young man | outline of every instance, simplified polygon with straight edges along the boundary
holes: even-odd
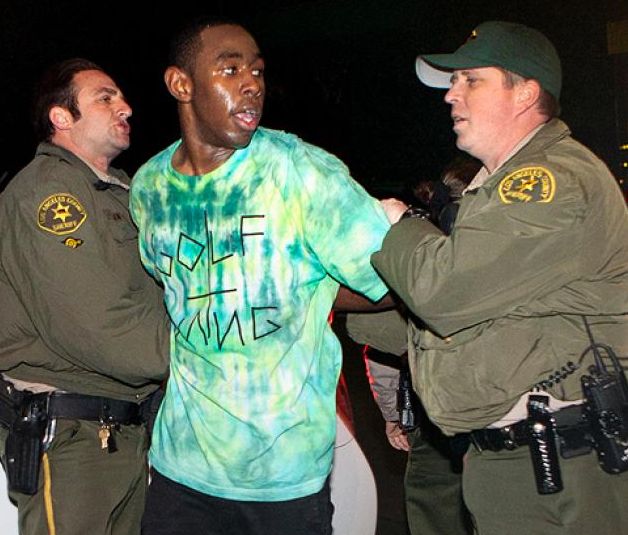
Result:
[[[173,324],[172,364],[167,393],[157,421],[150,457],[155,470],[143,526],[147,534],[228,534],[307,535],[331,533],[331,507],[328,482],[333,451],[335,424],[335,392],[341,361],[341,349],[326,320],[341,282],[377,301],[388,291],[367,261],[389,227],[384,212],[350,177],[347,168],[335,157],[289,134],[258,128],[264,104],[264,62],[254,38],[238,24],[203,21],[183,30],[173,41],[165,82],[178,105],[182,138],[140,168],[132,185],[132,214],[140,230],[141,257],[148,271],[164,285],[166,305]]]
[[[98,65],[83,59],[71,59],[50,67],[39,85],[34,110],[36,134],[41,141],[34,160],[14,178],[0,197],[0,308],[4,311],[0,329],[0,454],[8,476],[11,497],[18,505],[20,533],[32,535],[139,534],[147,481],[146,454],[149,439],[139,406],[157,389],[167,370],[168,322],[159,288],[143,271],[137,250],[136,233],[128,213],[128,176],[110,165],[113,159],[129,146],[131,109],[117,85]]]
[[[404,218],[393,226],[372,261],[387,282],[427,327],[415,336],[410,358],[414,383],[429,416],[447,434],[470,431],[472,443],[463,471],[464,497],[481,535],[542,533],[546,535],[627,533],[628,472],[610,475],[599,468],[597,454],[587,449],[597,416],[582,420],[583,389],[580,380],[591,373],[593,340],[613,348],[620,357],[628,354],[628,215],[618,187],[605,165],[584,147],[572,139],[567,126],[556,118],[561,86],[561,68],[556,50],[543,34],[522,25],[503,22],[487,22],[478,26],[455,53],[424,56],[417,60],[417,75],[427,85],[446,88],[458,147],[481,160],[484,165],[462,198],[455,225],[449,238],[426,220]],[[397,223],[406,206],[394,200],[384,202],[390,220]],[[606,446],[622,449],[622,441],[607,437]],[[551,450],[560,441],[561,458]]]

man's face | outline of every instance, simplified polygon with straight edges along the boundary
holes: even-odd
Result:
[[[481,160],[485,163],[501,155],[505,139],[509,139],[508,132],[509,125],[516,114],[515,102],[516,92],[515,88],[507,88],[504,84],[504,73],[495,67],[488,67],[453,71],[451,86],[445,96],[445,101],[451,105],[451,114],[453,121],[453,129],[457,136],[457,147]]]
[[[120,90],[109,76],[98,70],[88,70],[77,73],[73,80],[80,118],[73,121],[70,132],[73,142],[87,154],[97,157],[115,158],[118,154],[129,147],[130,141],[130,127],[128,120],[132,113],[131,109]]]
[[[218,148],[235,149],[242,148],[248,145],[261,119],[265,94],[264,71],[264,63],[257,44],[247,31],[237,25],[223,25],[204,29],[200,36],[201,47],[190,75],[192,86],[192,116],[200,142]]]

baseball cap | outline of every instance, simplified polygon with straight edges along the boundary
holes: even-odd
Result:
[[[464,44],[451,54],[434,54],[418,56],[416,62],[417,77],[427,86],[441,88],[449,88],[452,71],[466,68],[499,67],[528,78],[533,78],[547,91],[559,100],[562,81],[561,63],[556,50],[550,41],[539,31],[521,24],[502,21],[489,21],[481,24],[474,29]]]

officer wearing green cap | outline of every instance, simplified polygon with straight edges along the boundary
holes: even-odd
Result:
[[[591,449],[595,426],[596,405],[582,387],[596,362],[593,343],[604,344],[616,358],[617,372],[626,366],[628,351],[628,214],[616,182],[604,163],[572,137],[567,125],[557,118],[562,77],[559,58],[553,45],[540,32],[519,24],[497,21],[481,23],[455,53],[420,56],[416,66],[419,79],[428,86],[448,89],[444,99],[450,107],[458,147],[481,161],[483,166],[464,193],[454,228],[448,237],[429,222],[415,217],[400,200],[382,201],[392,226],[372,261],[378,271],[425,327],[412,333],[409,355],[414,385],[431,419],[448,435],[470,431],[472,444],[467,454],[463,475],[464,496],[480,535],[526,534],[628,534],[628,472],[608,474],[600,465],[601,440]],[[608,438],[610,444],[627,454],[619,439]],[[628,429],[619,416],[618,429]]]

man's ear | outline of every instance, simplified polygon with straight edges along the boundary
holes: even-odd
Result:
[[[188,74],[176,66],[169,66],[164,73],[164,80],[168,90],[173,97],[178,101],[183,103],[191,101],[192,91],[192,82]]]
[[[53,106],[49,111],[49,118],[55,129],[61,131],[67,130],[71,128],[74,123],[74,119],[71,114],[69,110],[60,106]]]
[[[540,97],[541,88],[538,82],[532,78],[516,85],[517,90],[516,101],[517,105],[520,107],[521,111],[527,110],[536,104]]]

